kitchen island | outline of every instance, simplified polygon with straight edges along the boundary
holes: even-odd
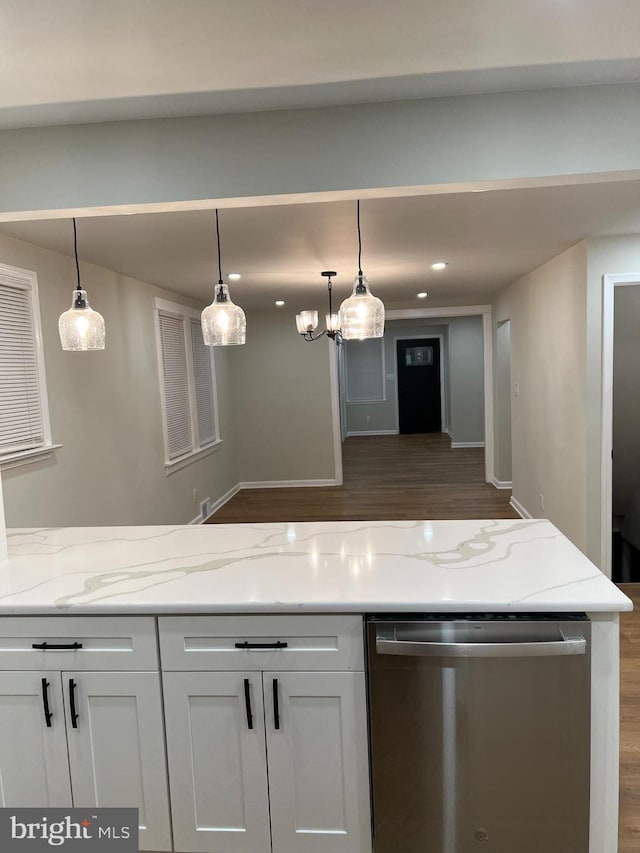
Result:
[[[268,741],[270,788],[244,790],[243,818],[231,793],[205,816],[212,828],[225,813],[252,824],[243,830],[185,831],[176,851],[255,851],[276,853],[319,849],[311,831],[288,838],[287,828],[318,800],[318,792],[298,793],[297,818],[286,801],[294,786],[281,775],[296,756],[263,728],[279,730],[280,714],[292,714],[292,707],[278,708],[278,689],[296,693],[300,707],[323,686],[345,706],[351,748],[337,757],[346,762],[345,799],[350,832],[328,831],[325,850],[367,851],[366,731],[361,617],[367,613],[587,614],[591,621],[591,772],[590,853],[613,853],[617,848],[618,735],[618,612],[631,609],[631,602],[548,521],[503,520],[491,521],[293,523],[196,526],[8,530],[9,560],[0,567],[0,614],[1,632],[0,668],[15,675],[33,674],[52,683],[52,703],[67,720],[66,746],[87,791],[96,773],[85,753],[128,754],[148,738],[163,740],[163,713],[153,711],[160,671],[164,680],[164,715],[170,736],[167,742],[171,796],[193,783],[194,765],[182,762],[188,747],[185,731],[229,712],[220,703],[201,708],[203,687],[214,674],[207,696],[232,695],[241,669],[243,725]],[[89,706],[79,672],[87,678],[136,678],[138,710],[149,715],[138,733],[117,701],[107,716]],[[161,778],[151,778],[145,796],[146,809],[158,808],[157,829],[141,833],[142,849],[171,850],[167,795]],[[82,726],[73,725],[78,706],[108,729],[100,743],[74,743]],[[61,791],[64,804],[80,788],[52,772],[47,792]],[[259,776],[260,748],[252,756],[244,749],[244,777]],[[174,836],[190,807],[185,800],[171,804]],[[179,715],[190,701],[196,715],[186,722]],[[209,766],[199,770],[212,786],[218,783]],[[229,793],[239,784],[228,761]],[[119,713],[123,745],[114,748]],[[305,754],[322,769],[323,755]],[[99,689],[104,713],[106,688]],[[46,674],[60,672],[59,684]]]

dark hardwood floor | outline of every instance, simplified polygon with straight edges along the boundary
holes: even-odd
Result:
[[[619,853],[638,853],[640,849],[640,590],[640,584],[628,584],[619,586],[634,602],[635,611],[621,614],[620,641],[621,645],[620,734],[620,804]]]
[[[511,491],[498,489],[484,482],[484,450],[480,448],[451,448],[449,435],[432,434],[350,437],[343,444],[344,485],[339,487],[280,488],[241,491],[210,518],[208,523],[356,520],[387,520],[517,518],[517,514],[509,505]]]

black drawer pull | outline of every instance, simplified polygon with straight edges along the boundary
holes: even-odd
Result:
[[[250,650],[261,649],[283,649],[289,647],[287,642],[280,641],[265,643],[254,643],[246,641],[241,642],[235,642],[235,648],[238,649]]]
[[[251,730],[253,729],[253,720],[251,704],[250,687],[250,681],[247,677],[244,680],[244,693],[245,703],[247,722],[248,729]]]
[[[69,699],[72,727],[77,729],[78,727],[77,723],[79,716],[76,710],[75,690],[77,685],[74,679],[69,679]]]
[[[49,683],[46,678],[42,678],[42,694],[44,714],[46,725],[50,729],[52,726],[51,722],[53,715],[50,711],[49,701],[48,697],[48,693]]]
[[[32,649],[45,651],[60,650],[78,650],[83,648],[82,643],[75,642],[68,644],[51,644],[46,642],[32,644]]]
[[[272,686],[273,688],[273,704],[274,722],[274,726],[275,730],[280,730],[279,698],[278,691],[278,679],[274,677]]]

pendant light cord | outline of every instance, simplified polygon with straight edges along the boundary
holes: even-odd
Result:
[[[216,224],[217,246],[218,259],[219,283],[221,285],[223,284],[221,268],[221,246],[220,241],[219,218],[219,212],[217,208],[215,212],[216,216]]]
[[[77,286],[76,290],[79,291],[81,290],[80,276],[80,272],[78,256],[77,243],[77,232],[76,219],[74,216],[72,219],[73,224],[74,240],[74,252],[76,269],[77,277]]]
[[[360,215],[360,201],[358,198],[357,203],[357,219],[358,241],[358,275],[362,277],[362,266],[361,261],[362,245],[361,238]]]

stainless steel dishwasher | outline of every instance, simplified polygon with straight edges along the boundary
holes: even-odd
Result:
[[[375,853],[589,853],[590,739],[590,621],[581,614],[529,615],[474,614],[467,616],[413,615],[405,617],[380,615],[368,617],[368,676]]]

